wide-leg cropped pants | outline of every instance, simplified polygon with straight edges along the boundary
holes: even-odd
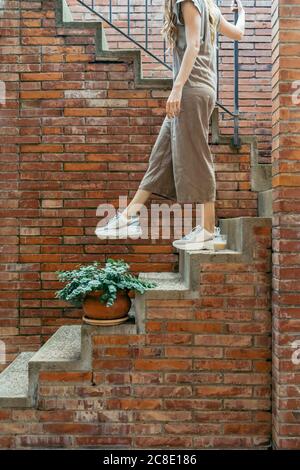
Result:
[[[148,168],[138,188],[150,191],[154,194],[182,203],[201,203],[215,201],[216,197],[216,184],[213,158],[208,144],[209,126],[210,118],[216,103],[216,93],[213,88],[203,84],[197,86],[183,86],[180,114],[173,118],[165,117],[150,155]]]

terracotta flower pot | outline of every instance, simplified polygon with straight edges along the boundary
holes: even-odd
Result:
[[[99,297],[104,291],[96,291],[92,292],[85,297],[83,304],[83,308],[85,315],[84,319],[100,321],[105,320],[114,320],[121,319],[127,316],[131,306],[131,300],[126,290],[119,290],[115,301],[112,306],[107,307],[106,304],[99,301]]]

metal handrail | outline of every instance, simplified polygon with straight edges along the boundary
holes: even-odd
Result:
[[[145,0],[145,46],[133,38],[130,34],[130,8],[131,4],[130,0],[127,0],[127,33],[126,33],[113,23],[112,18],[113,14],[112,7],[112,0],[109,0],[109,20],[95,9],[95,0],[91,0],[91,6],[87,4],[84,0],[77,0],[77,2],[104,21],[155,60],[171,71],[172,71],[172,67],[166,62],[166,40],[163,41],[163,60],[148,49],[148,0]],[[234,124],[234,135],[232,141],[233,146],[238,147],[240,146],[239,128],[239,99],[238,95],[239,91],[239,52],[238,41],[234,41],[234,111],[231,111],[219,102],[219,48],[217,48],[217,74],[218,78],[217,87],[217,98],[216,105],[233,118]],[[235,24],[237,22],[238,14],[237,9],[234,13]],[[216,0],[217,6],[220,6],[221,0]],[[219,45],[219,32],[217,35],[217,45]]]
[[[234,112],[229,111],[226,107],[219,103],[219,78],[220,74],[219,69],[219,32],[217,35],[217,75],[218,79],[217,92],[217,105],[222,109],[233,117],[234,123],[234,135],[232,141],[233,146],[240,147],[241,143],[239,133],[239,44],[237,40],[234,41]],[[236,8],[234,12],[234,21],[236,25],[238,18],[237,3],[236,0],[234,2]],[[216,0],[217,6],[219,7],[221,3],[221,0]]]
[[[81,0],[76,1],[85,7],[94,14],[99,17],[107,23],[125,37],[136,45],[146,53],[166,67],[170,70],[172,70],[172,66],[171,68],[166,62],[162,61],[159,57],[154,54],[131,36],[120,29],[119,27],[112,23],[112,21],[108,19]],[[111,4],[111,0],[110,1],[110,18],[111,16]],[[147,0],[144,1],[147,2]]]

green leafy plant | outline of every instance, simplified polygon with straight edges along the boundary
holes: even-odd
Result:
[[[100,267],[98,262],[88,265],[82,265],[77,269],[69,271],[57,271],[58,279],[62,282],[67,282],[64,288],[56,292],[55,296],[60,299],[70,302],[74,306],[81,306],[86,296],[91,292],[100,290],[104,292],[99,297],[99,301],[109,307],[115,302],[118,290],[132,290],[143,294],[148,289],[155,287],[156,283],[140,279],[136,277],[129,272],[129,264],[121,260],[108,259],[104,267]]]

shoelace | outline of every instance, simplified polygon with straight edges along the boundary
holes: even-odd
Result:
[[[106,227],[107,227],[108,230],[114,222],[121,218],[122,214],[121,212],[117,211],[117,214],[114,216],[112,218],[108,223]],[[135,217],[132,217],[130,221],[130,219],[128,219],[128,225],[139,225],[139,219],[136,215]]]
[[[117,212],[117,214],[111,218],[107,224],[108,229],[109,228],[113,222],[114,222],[119,219],[121,214],[119,213],[121,212]]]
[[[200,225],[197,226],[193,228],[191,232],[186,235],[181,239],[185,240],[189,240],[195,232],[199,231],[200,233],[203,229],[204,228]],[[214,232],[214,236],[219,236],[221,232],[220,227],[215,227]]]
[[[195,232],[200,231],[204,228],[201,226],[196,226],[196,228],[195,226],[193,230],[192,228],[192,231],[183,237],[183,240],[189,240]]]

